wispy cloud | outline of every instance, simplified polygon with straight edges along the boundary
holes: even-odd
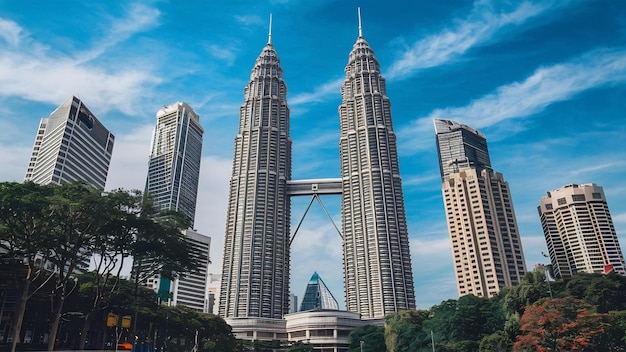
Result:
[[[418,133],[432,133],[432,118],[442,118],[456,120],[478,128],[490,126],[508,119],[521,118],[535,114],[541,111],[551,104],[571,99],[582,92],[610,84],[626,82],[626,48],[604,48],[591,51],[570,61],[537,69],[532,75],[520,82],[515,82],[498,88],[492,93],[475,100],[468,105],[463,107],[436,109],[427,117],[418,119],[410,126],[399,133],[404,135]],[[420,149],[420,146],[413,145],[412,150]]]
[[[235,51],[233,48],[212,44],[207,46],[206,47],[207,51],[211,56],[221,60],[225,62],[228,66],[232,66],[234,64],[236,57]]]
[[[422,69],[439,66],[459,57],[477,45],[494,39],[504,27],[519,25],[550,10],[567,5],[571,1],[545,1],[538,3],[526,1],[520,3],[512,2],[518,5],[511,9],[501,9],[502,2],[477,0],[466,18],[454,20],[452,25],[439,32],[426,37],[410,45],[402,55],[400,59],[393,63],[385,76],[389,79],[400,79],[405,78]]]
[[[594,165],[584,164],[586,167],[576,169],[571,171],[568,176],[570,179],[578,177],[581,175],[591,173],[595,173],[599,171],[614,169],[618,170],[623,169],[626,165],[626,161],[614,161],[616,162],[611,162],[598,164]]]
[[[18,45],[21,36],[23,31],[21,27],[13,21],[0,18],[0,37],[5,40],[9,44],[14,46]]]
[[[626,213],[619,213],[613,215],[612,218],[615,224],[616,223],[622,223],[626,224]]]
[[[138,31],[144,30],[155,24],[159,12],[141,5],[131,6],[126,17],[114,21],[103,40],[88,50],[72,54],[60,53],[28,37],[19,38],[25,31],[16,23],[1,19],[3,38],[9,38],[8,42],[12,44],[19,42],[19,46],[0,45],[0,95],[16,96],[35,101],[56,104],[65,100],[68,96],[75,95],[86,98],[88,106],[96,112],[101,113],[114,109],[130,114],[136,111],[136,103],[155,85],[161,82],[160,78],[150,72],[150,64],[131,65],[126,68],[117,67],[113,70],[87,65],[87,62],[101,55],[110,47],[128,38]]]
[[[428,183],[436,179],[439,179],[439,176],[435,174],[432,174],[428,175],[413,175],[403,180],[403,185],[408,186],[420,185],[423,184]]]
[[[316,87],[312,92],[301,93],[297,94],[293,97],[289,98],[289,106],[296,106],[313,102],[321,102],[329,95],[336,95],[345,79],[346,78],[342,78],[334,79]]]
[[[250,15],[249,16],[241,15],[235,15],[234,18],[237,22],[243,25],[249,26],[253,26],[262,25],[268,23],[269,19],[265,20],[258,16],[254,16]]]
[[[467,121],[474,127],[479,128],[492,125],[506,119],[525,117],[537,113],[553,103],[570,99],[583,91],[616,82],[622,82],[626,80],[626,48],[616,49],[598,49],[581,56],[571,61],[537,69],[532,75],[521,82],[516,82],[500,87],[493,93],[476,100],[466,107],[456,108],[448,108],[435,110],[427,119],[442,117]]]
[[[158,24],[160,13],[158,9],[153,8],[140,4],[133,4],[129,6],[125,17],[113,20],[109,27],[110,29],[106,35],[97,42],[99,43],[87,51],[78,54],[76,58],[76,63],[83,63],[94,59],[105,53],[107,49],[125,41],[137,33],[141,32],[154,27]]]

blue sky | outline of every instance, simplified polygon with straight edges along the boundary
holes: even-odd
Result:
[[[220,273],[229,176],[239,108],[252,66],[267,41],[269,14],[273,14],[273,43],[281,59],[291,112],[294,179],[339,177],[339,121],[340,87],[348,54],[357,38],[357,6],[361,7],[364,36],[376,53],[385,77],[397,136],[410,236],[418,308],[426,308],[457,295],[442,197],[432,118],[452,119],[476,128],[487,136],[493,167],[509,181],[528,268],[544,260],[545,243],[536,209],[539,199],[548,191],[570,183],[596,183],[604,187],[621,244],[626,243],[626,80],[626,2],[610,0],[456,1],[312,1],[279,0],[273,1],[14,1],[2,0],[0,8],[0,181],[22,181],[40,118],[47,116],[71,95],[77,95],[117,137],[106,188],[143,189],[152,130],[159,107],[184,100],[200,115],[205,132],[196,229],[212,237],[212,272]],[[312,272],[317,271],[344,307],[340,237],[319,206],[314,204],[292,246],[292,291],[301,297]],[[293,199],[292,232],[300,220],[309,198]],[[322,200],[339,226],[339,196],[326,196]]]

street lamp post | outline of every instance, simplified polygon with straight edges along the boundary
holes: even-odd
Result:
[[[361,340],[360,343],[360,352],[363,352],[363,349],[364,341]]]
[[[432,347],[432,351],[435,352],[435,348],[434,333],[432,329],[431,331],[431,339]]]
[[[550,279],[549,272],[549,267],[544,266],[544,272],[546,276],[546,280],[548,284],[549,294],[550,294],[550,298],[553,299],[553,295],[551,289]],[[540,253],[546,258],[549,258],[549,256],[543,252]]]

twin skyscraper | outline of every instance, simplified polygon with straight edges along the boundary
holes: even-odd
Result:
[[[290,248],[291,236],[290,197],[296,194],[292,185],[299,184],[298,194],[336,193],[342,195],[341,206],[346,309],[360,314],[363,319],[378,319],[398,310],[415,308],[415,296],[408,235],[395,136],[391,120],[390,103],[378,61],[359,27],[359,35],[349,55],[345,79],[341,89],[342,103],[339,108],[341,179],[321,179],[299,182],[291,179],[292,143],[290,136],[289,109],[286,96],[287,90],[278,56],[269,36],[268,42],[257,59],[244,92],[244,102],[240,109],[240,125],[236,138],[227,217],[219,313],[228,320],[251,318],[282,319],[289,309]]]

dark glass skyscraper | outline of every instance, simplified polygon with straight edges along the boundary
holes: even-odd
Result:
[[[498,293],[502,287],[518,285],[525,273],[525,263],[519,234],[509,187],[502,174],[492,170],[485,136],[477,130],[450,120],[434,119],[442,182],[442,188],[459,296],[471,294],[481,297],[490,297]]]
[[[346,77],[341,89],[342,103],[339,108],[340,122],[340,154],[342,185],[342,221],[345,285],[347,310],[361,313],[364,319],[381,318],[400,309],[415,309],[415,296],[408,235],[395,136],[392,125],[390,101],[386,94],[385,80],[381,77],[379,62],[359,29],[359,36],[350,53],[348,63],[345,68]]]
[[[249,82],[244,91],[244,101],[240,109],[239,131],[236,137],[226,226],[219,311],[221,316],[227,318],[250,318],[257,317],[281,319],[289,310],[290,220],[290,199],[287,193],[287,181],[291,179],[291,139],[289,133],[289,110],[286,97],[287,89],[279,59],[273,46],[269,40],[253,67]]]
[[[468,126],[450,120],[436,119],[434,121],[436,133],[436,138],[440,163],[440,170],[442,179],[463,168],[472,167],[476,168],[479,174],[482,170],[491,168],[491,164],[485,136],[478,131]]]

